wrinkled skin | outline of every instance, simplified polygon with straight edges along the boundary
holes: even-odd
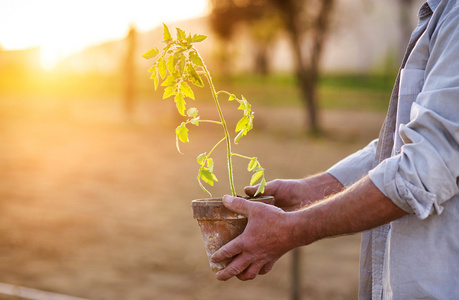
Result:
[[[275,262],[285,253],[292,249],[294,246],[284,232],[288,229],[286,213],[280,208],[270,205],[248,201],[241,198],[236,198],[228,195],[223,197],[224,205],[232,210],[248,217],[248,223],[244,232],[229,243],[224,246],[211,257],[214,262],[218,262],[226,258],[235,256],[232,262],[223,270],[217,273],[217,279],[222,280],[226,280],[234,276],[241,280],[248,280],[253,279],[259,274],[266,274],[271,270]]]
[[[321,173],[317,175],[302,179],[277,179],[269,182],[265,188],[264,195],[274,196],[276,201],[275,205],[285,211],[293,211],[309,205],[315,202],[323,199],[342,190],[343,186],[334,177],[327,173]],[[250,196],[253,196],[257,190],[258,186],[250,186],[245,188],[245,193]]]
[[[268,183],[265,189],[264,195],[270,195],[275,197],[275,206],[252,202],[229,196],[223,198],[225,206],[232,210],[248,217],[248,225],[242,234],[215,253],[212,258],[215,263],[230,257],[235,257],[229,266],[215,275],[220,280],[226,280],[234,276],[241,280],[252,280],[258,275],[262,275],[268,273],[279,258],[284,254],[302,243],[292,230],[295,226],[295,218],[289,213],[311,204],[331,194],[342,190],[342,185],[329,174],[323,173],[309,178],[297,180],[275,180]],[[245,188],[246,195],[252,196],[257,191],[257,186]]]
[[[310,244],[320,239],[339,235],[359,232],[382,225],[408,214],[397,206],[376,187],[368,176],[344,190],[331,175],[321,174],[308,179],[296,180],[276,180],[268,184],[264,194],[272,194],[276,199],[276,206],[253,202],[240,198],[229,196],[224,197],[224,205],[230,209],[248,217],[248,224],[243,233],[215,252],[211,259],[215,262],[219,262],[227,258],[233,258],[232,262],[224,269],[216,274],[218,280],[227,280],[235,276],[241,280],[249,280],[270,271],[277,260],[285,253],[296,247]],[[247,193],[251,194],[252,188],[247,188]],[[321,197],[326,199],[315,201]]]

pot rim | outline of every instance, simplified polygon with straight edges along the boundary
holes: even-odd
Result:
[[[246,218],[245,216],[236,213],[228,209],[223,205],[222,201],[222,197],[218,198],[208,198],[198,199],[192,200],[193,217],[198,220],[214,220],[235,219],[239,219]],[[273,205],[275,201],[274,196],[262,196],[258,197],[241,197],[252,201],[261,202]]]
[[[196,204],[204,203],[208,203],[208,205],[220,205],[218,204],[222,202],[222,197],[214,197],[210,198],[204,198],[196,199],[192,200],[192,203],[198,203]],[[248,197],[250,196],[237,196],[237,197],[252,201],[266,201],[270,204],[274,204],[269,200],[274,200],[274,198],[275,197],[266,195],[267,196]]]

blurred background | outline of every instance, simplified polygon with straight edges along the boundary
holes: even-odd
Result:
[[[298,251],[300,259],[294,261],[290,253],[284,256],[270,273],[250,282],[218,282],[210,270],[197,223],[192,219],[190,200],[206,197],[196,182],[198,167],[194,157],[210,148],[222,136],[218,128],[204,125],[190,130],[190,143],[183,146],[181,156],[175,149],[175,128],[182,120],[178,115],[173,101],[161,99],[162,91],[155,92],[148,71],[152,63],[140,56],[152,47],[162,47],[162,22],[168,25],[173,35],[177,26],[187,32],[208,35],[207,39],[197,46],[214,78],[216,88],[247,97],[255,113],[255,128],[237,147],[236,152],[257,157],[265,168],[267,180],[278,178],[300,178],[326,169],[340,159],[364,146],[378,135],[401,58],[411,31],[415,27],[420,0],[173,0],[65,1],[0,0],[0,299],[47,299],[20,293],[20,286],[88,299],[356,299],[358,284],[359,234],[321,241]],[[220,182],[210,189],[216,197],[230,192],[225,177],[224,149],[218,149],[215,169]],[[197,107],[203,115],[214,116],[216,112],[207,86],[195,89]],[[251,175],[245,171],[246,161],[235,161],[237,190],[241,194]],[[231,124],[240,117],[232,103],[223,103],[224,114]],[[297,266],[300,275],[293,281],[292,264]]]

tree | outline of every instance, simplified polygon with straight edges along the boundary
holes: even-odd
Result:
[[[319,73],[320,62],[325,44],[330,25],[332,11],[334,6],[335,0],[320,0],[316,1],[308,0],[270,0],[279,10],[287,30],[289,34],[296,61],[298,83],[303,96],[303,100],[307,108],[309,129],[314,133],[320,133],[320,129],[317,111],[317,94],[316,90]],[[302,48],[308,47],[307,52]]]
[[[255,42],[254,49],[255,60],[254,69],[255,72],[264,76],[268,75],[270,70],[269,57],[269,51],[272,45],[273,45],[282,25],[282,23],[277,13],[271,9],[265,9],[264,13],[257,19],[252,19],[248,21],[249,30],[251,37]]]
[[[251,23],[251,20],[260,20],[264,10],[260,8],[259,4],[254,1],[228,0],[210,0],[212,11],[210,17],[210,24],[213,30],[220,38],[222,42],[218,50],[219,52],[220,64],[222,65],[222,69],[227,73],[229,72],[231,64],[229,61],[232,56],[231,51],[231,47],[228,47],[228,42],[232,39],[238,25],[242,23]],[[257,50],[262,49],[259,46]],[[257,51],[258,53],[262,53],[262,51]]]
[[[220,36],[230,38],[235,25],[243,21],[260,19],[269,10],[275,10],[289,36],[295,60],[297,78],[307,116],[306,126],[314,133],[320,133],[320,128],[317,109],[317,94],[316,89],[319,76],[321,58],[330,27],[332,13],[334,8],[335,0],[248,0],[244,1],[230,0],[210,0],[213,7],[211,21],[212,26]]]

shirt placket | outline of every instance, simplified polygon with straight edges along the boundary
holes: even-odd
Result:
[[[392,155],[394,144],[394,135],[395,129],[399,95],[399,87],[401,74],[401,70],[405,67],[407,61],[414,47],[426,28],[432,14],[432,12],[427,3],[424,3],[418,14],[419,19],[418,24],[411,37],[395,82],[391,96],[387,115],[380,133],[378,145],[374,162],[374,168],[385,159]],[[386,244],[390,229],[390,223],[371,230],[371,256],[372,268],[371,272],[372,276],[372,299],[383,299],[383,275]]]

